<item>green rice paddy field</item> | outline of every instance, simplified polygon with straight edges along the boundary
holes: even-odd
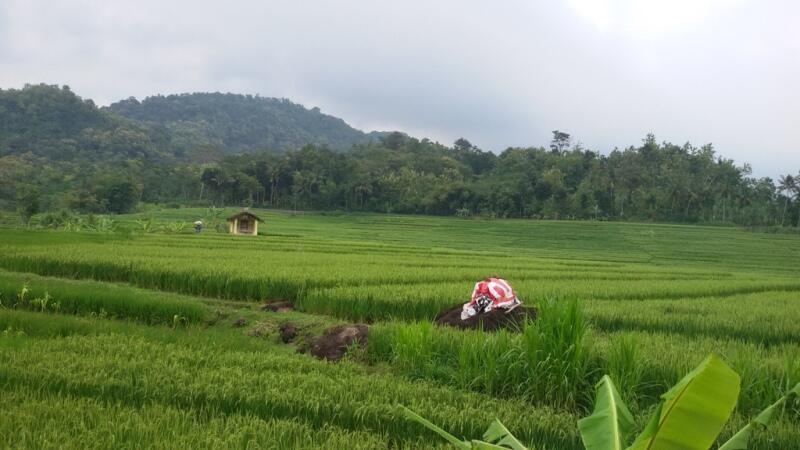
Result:
[[[642,425],[662,393],[713,351],[743,377],[739,403],[723,439],[800,381],[800,235],[755,233],[733,228],[622,223],[491,220],[375,215],[329,215],[255,211],[266,220],[258,237],[231,236],[213,231],[141,232],[136,215],[117,217],[117,233],[0,229],[0,448],[370,448],[446,448],[430,431],[401,417],[395,405],[404,404],[457,435],[476,438],[496,416],[533,449],[582,449],[575,421],[592,410],[594,382],[608,372]],[[527,305],[537,305],[540,318],[519,332],[488,333],[438,328],[431,321],[440,310],[466,301],[476,280],[495,273],[509,280]],[[371,324],[368,344],[335,364],[296,351],[328,326],[355,322]],[[787,407],[769,429],[758,433],[751,449],[800,449],[800,407]],[[206,210],[176,209],[152,213],[156,224],[197,220]],[[286,322],[299,326],[301,338],[289,345],[279,342],[277,328]],[[291,300],[295,312],[262,312],[260,305],[271,300]]]

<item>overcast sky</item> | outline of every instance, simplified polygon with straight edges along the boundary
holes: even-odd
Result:
[[[565,130],[585,146],[603,152],[637,143],[650,131],[659,141],[713,143],[721,155],[752,164],[755,175],[771,176],[800,170],[800,2],[791,0],[571,0],[559,1],[373,0],[255,0],[251,1],[157,0],[1,0],[0,5],[0,88],[18,88],[27,83],[67,84],[78,94],[104,105],[122,98],[197,91],[220,91],[284,97],[337,116],[360,129],[397,129],[448,144],[462,135],[484,149],[500,151],[509,146],[547,145],[553,129]]]

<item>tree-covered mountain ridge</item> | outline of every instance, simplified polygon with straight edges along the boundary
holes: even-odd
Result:
[[[387,134],[382,132],[365,133],[348,125],[344,120],[323,113],[316,107],[310,109],[286,99],[226,93],[197,93],[147,97],[140,101],[133,97],[114,103],[107,107],[98,107],[91,99],[83,99],[65,86],[36,84],[17,89],[0,90],[0,156],[29,153],[49,159],[74,161],[87,158],[91,160],[139,159],[152,160],[176,159],[187,162],[210,162],[230,154],[261,151],[280,152],[310,144],[343,152],[356,145],[378,140]]]
[[[66,86],[27,85],[22,89],[0,90],[0,156],[28,154],[54,161],[107,160],[118,158],[153,159],[164,151],[163,144],[153,132],[145,126],[117,115],[106,112],[97,107],[92,100],[85,100],[75,94]]]
[[[378,139],[387,133],[376,132],[366,133],[352,127],[340,118],[325,114],[317,107],[309,108],[288,99],[216,92],[212,93],[191,93],[151,96],[140,101],[133,97],[111,104],[107,109],[121,116],[141,122],[161,130],[170,137],[172,146],[181,154],[203,147],[222,149],[225,154],[266,150],[279,151],[301,147],[310,144],[340,151],[350,149],[353,145]]]

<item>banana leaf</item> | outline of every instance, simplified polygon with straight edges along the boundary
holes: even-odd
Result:
[[[482,441],[472,441],[472,445],[473,445],[472,449],[477,450],[509,450],[509,447],[502,446]],[[524,446],[522,449],[527,450]]]
[[[634,426],[634,418],[623,401],[609,375],[604,375],[596,385],[596,399],[593,414],[579,420],[578,425],[582,441],[587,450],[623,450],[626,446],[627,437]]]
[[[477,448],[509,448],[515,450],[527,450],[525,446],[516,438],[511,433],[498,419],[496,419],[490,426],[484,434],[483,437],[486,443],[478,441],[473,441],[474,444],[478,444]],[[481,447],[487,443],[495,447]]]
[[[404,415],[409,419],[417,422],[440,435],[446,440],[458,448],[464,450],[471,450],[473,447],[472,443],[468,441],[464,441],[447,432],[411,410],[402,405],[398,405]]]
[[[516,439],[504,425],[497,419],[492,423],[483,436],[486,441],[475,440],[469,441],[462,440],[447,432],[411,410],[402,405],[398,405],[402,412],[406,417],[423,425],[441,436],[456,447],[463,450],[469,450],[473,449],[478,450],[528,450],[520,441]]]
[[[765,429],[772,419],[775,414],[788,399],[795,396],[800,396],[800,382],[794,388],[760,413],[749,423],[735,434],[735,435],[717,450],[747,450],[752,432],[757,428]]]
[[[662,402],[648,424],[630,448],[632,450],[705,450],[709,449],[734,409],[740,390],[740,378],[735,372],[716,356],[712,354],[666,393],[662,395]]]

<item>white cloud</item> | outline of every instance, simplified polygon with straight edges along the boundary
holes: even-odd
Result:
[[[658,35],[674,33],[693,27],[701,26],[707,21],[723,14],[732,9],[743,5],[746,0],[568,0],[570,6],[581,16],[588,20],[602,31],[617,32],[638,36]]]

